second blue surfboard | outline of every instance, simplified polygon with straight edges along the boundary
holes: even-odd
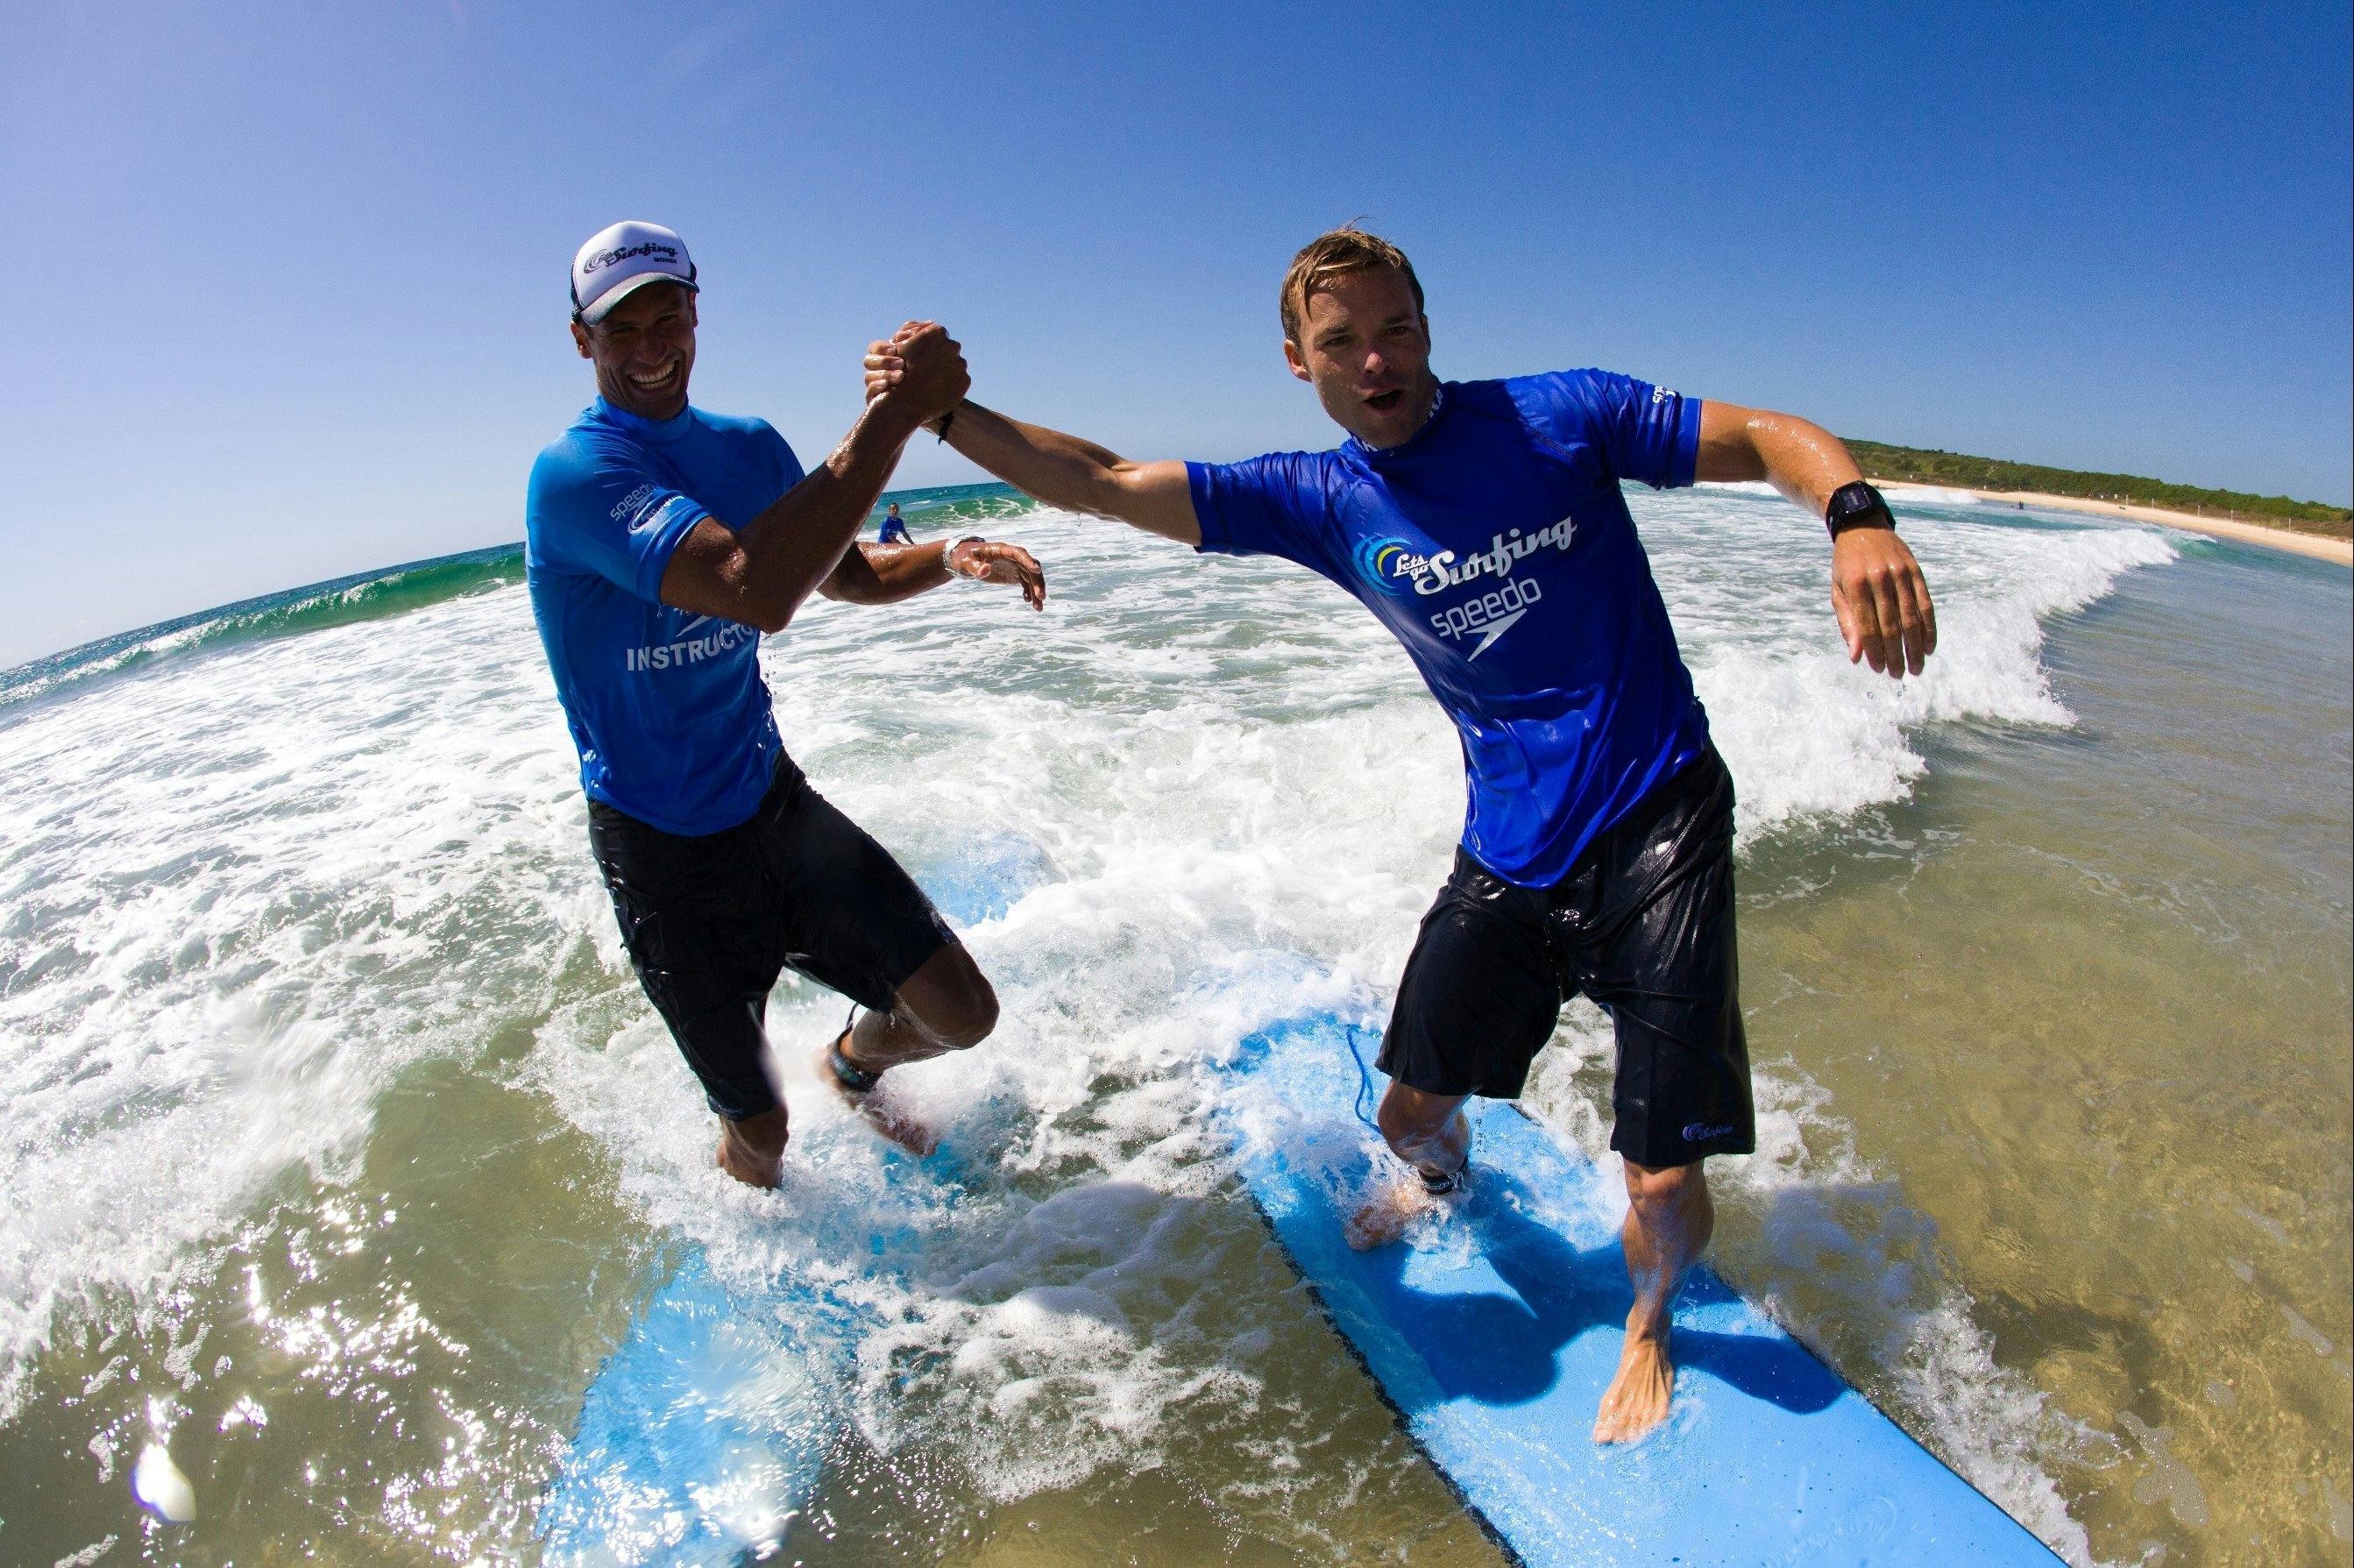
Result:
[[[2054,1554],[1713,1274],[1697,1269],[1675,1304],[1676,1404],[1666,1427],[1624,1448],[1597,1446],[1589,1435],[1599,1399],[1617,1362],[1631,1298],[1617,1242],[1617,1182],[1510,1104],[1473,1100],[1475,1178],[1454,1219],[1424,1235],[1360,1255],[1345,1245],[1341,1216],[1365,1188],[1371,1135],[1360,1117],[1384,1081],[1358,1066],[1350,1025],[1326,1014],[1276,1024],[1243,1043],[1225,1113],[1249,1191],[1288,1251],[1422,1448],[1506,1552],[1534,1568],[1762,1568],[1772,1563],[1817,1568],[2052,1568]]]

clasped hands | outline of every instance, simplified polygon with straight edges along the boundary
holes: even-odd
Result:
[[[871,343],[864,359],[865,395],[870,405],[881,402],[903,404],[921,425],[932,425],[956,408],[970,390],[971,379],[959,343],[936,321],[909,321],[890,338]]]

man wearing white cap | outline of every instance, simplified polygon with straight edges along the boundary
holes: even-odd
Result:
[[[604,229],[579,249],[571,273],[572,338],[595,368],[599,397],[534,464],[527,503],[526,568],[534,613],[580,760],[593,848],[635,969],[721,1119],[717,1165],[748,1185],[776,1186],[789,1123],[767,1059],[764,1003],[785,966],[844,993],[866,1011],[827,1048],[822,1071],[888,1137],[924,1151],[929,1133],[891,1111],[875,1091],[885,1070],[977,1044],[993,1029],[998,1007],[990,985],[931,904],[888,853],[818,794],[783,749],[756,658],[760,634],[781,631],[811,592],[858,604],[893,603],[960,578],[1016,585],[1033,608],[1044,607],[1044,574],[1025,550],[971,537],[894,548],[854,542],[913,431],[953,408],[970,384],[958,344],[936,323],[908,323],[903,381],[871,402],[823,465],[809,473],[766,420],[714,415],[688,406],[699,281],[683,240],[662,226],[629,221]]]

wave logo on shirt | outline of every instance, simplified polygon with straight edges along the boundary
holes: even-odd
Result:
[[[1406,541],[1394,537],[1379,536],[1361,540],[1354,550],[1355,563],[1360,575],[1387,593],[1403,598],[1416,579],[1429,570],[1430,557],[1416,552]]]

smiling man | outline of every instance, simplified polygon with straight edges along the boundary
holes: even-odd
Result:
[[[997,1005],[990,986],[935,908],[888,853],[818,794],[783,748],[756,655],[761,636],[783,631],[811,593],[864,606],[896,602],[960,578],[1013,584],[1042,609],[1044,579],[1027,551],[971,537],[896,548],[854,543],[911,434],[955,405],[970,383],[958,345],[933,323],[903,329],[900,376],[812,473],[765,420],[710,415],[687,401],[696,351],[698,275],[679,236],[655,224],[618,223],[582,245],[572,268],[572,341],[594,369],[599,397],[535,461],[527,501],[526,566],[532,607],[579,758],[592,846],[635,969],[721,1121],[717,1165],[748,1185],[778,1185],[789,1120],[768,1060],[764,1004],[785,966],[847,995],[866,1010],[826,1048],[820,1071],[888,1137],[922,1150],[930,1136],[875,1093],[885,1070],[977,1044],[993,1029]]]
[[[1735,975],[1732,782],[1715,749],[1619,485],[1765,479],[1829,526],[1832,604],[1850,656],[1894,677],[1919,672],[1936,641],[1928,590],[1887,509],[1835,437],[1803,419],[1695,398],[1594,369],[1458,384],[1436,378],[1422,285],[1396,247],[1352,228],[1326,234],[1299,253],[1280,287],[1285,359],[1349,438],[1331,451],[1271,454],[1234,464],[1132,462],[1076,438],[960,403],[942,433],[979,464],[1049,503],[1105,515],[1209,553],[1278,555],[1341,584],[1393,630],[1459,731],[1469,803],[1453,872],[1426,916],[1403,977],[1379,1063],[1393,1080],[1377,1116],[1386,1143],[1414,1175],[1378,1194],[1349,1222],[1353,1245],[1381,1245],[1464,1184],[1470,1150],[1466,1097],[1516,1097],[1568,998],[1587,994],[1612,1016],[1617,1043],[1613,1137],[1631,1202],[1621,1239],[1635,1292],[1621,1361],[1596,1419],[1597,1441],[1628,1441],[1657,1426],[1670,1407],[1670,1303],[1713,1227],[1703,1160],[1754,1150],[1753,1107]],[[914,373],[911,335],[869,349],[869,395],[887,397]]]

